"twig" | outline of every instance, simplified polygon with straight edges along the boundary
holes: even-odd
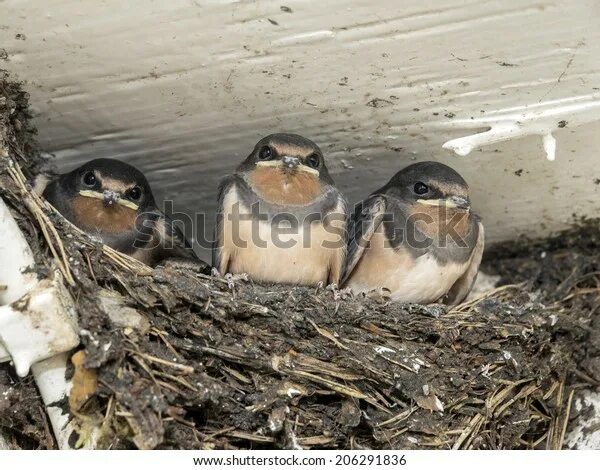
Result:
[[[130,353],[141,357],[149,361],[170,367],[174,368],[181,371],[186,374],[190,374],[194,372],[195,369],[193,367],[182,364],[171,362],[139,351],[135,351],[130,349],[125,350]]]

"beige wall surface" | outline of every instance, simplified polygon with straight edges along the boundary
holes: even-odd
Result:
[[[490,242],[524,233],[533,236],[557,230],[572,221],[572,214],[597,215],[600,201],[600,4],[595,0],[556,1],[544,0],[471,1],[467,0],[282,0],[278,1],[178,0],[96,0],[0,0],[0,66],[28,84],[43,150],[56,155],[56,166],[67,170],[84,160],[100,156],[121,158],[145,170],[159,197],[175,199],[176,210],[214,212],[217,181],[247,155],[259,137],[278,130],[300,133],[316,141],[326,153],[331,173],[352,202],[383,184],[395,171],[416,160],[436,159],[457,168],[471,184],[476,210],[483,215]],[[445,142],[490,129],[487,134],[463,141]],[[556,160],[549,162],[552,152],[556,143]]]

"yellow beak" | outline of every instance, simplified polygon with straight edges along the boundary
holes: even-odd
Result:
[[[115,193],[111,193],[110,204],[115,203],[133,210],[136,211],[140,208],[138,205],[128,200],[119,197],[115,197]],[[107,194],[108,192],[101,193],[97,191],[87,190],[82,190],[78,192],[80,196],[98,199],[106,202],[108,198]]]
[[[418,199],[417,202],[418,203],[426,205],[444,207],[454,209],[460,209],[470,211],[470,204],[468,200],[464,198],[456,196],[451,197],[446,199]]]
[[[268,160],[266,161],[257,161],[256,165],[261,167],[284,168],[283,160]],[[300,164],[295,167],[296,171],[300,171],[314,175],[319,176],[318,170],[309,167],[305,165]]]

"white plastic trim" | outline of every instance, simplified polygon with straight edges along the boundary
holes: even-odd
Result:
[[[489,130],[459,138],[450,140],[443,144],[443,148],[452,150],[460,156],[466,156],[476,148],[526,136],[537,135],[542,137],[544,150],[549,161],[555,160],[556,154],[556,140],[552,133],[562,127],[573,127],[600,120],[600,94],[593,94],[505,109],[492,113],[484,117],[454,120],[448,123],[438,123],[440,127],[449,128],[479,128],[489,127]]]
[[[46,405],[46,411],[52,424],[53,431],[60,449],[70,449],[69,438],[72,432],[72,428],[69,424],[69,414],[64,412],[62,408],[55,405],[66,398],[71,388],[71,383],[66,381],[65,376],[68,357],[68,353],[62,353],[51,358],[33,365],[32,370],[38,387]]]
[[[69,414],[61,408],[53,405],[67,397],[70,386],[65,379],[67,352],[77,346],[79,339],[71,298],[60,282],[58,270],[53,280],[45,280],[39,281],[33,272],[24,271],[34,266],[34,260],[28,244],[3,200],[0,197],[0,282],[2,286],[0,304],[0,358],[12,359],[19,375],[25,376],[31,367],[37,384],[46,407],[59,447],[64,450],[70,447],[68,442],[73,430],[69,422]]]
[[[11,359],[9,354],[4,347],[0,341],[0,363],[8,361]]]
[[[29,246],[3,200],[0,198],[0,232],[2,235],[0,238],[0,287],[0,305],[6,305],[13,302],[21,297],[37,284],[38,280],[34,273],[25,273],[24,270],[33,267],[33,257]]]
[[[20,299],[7,306],[0,306],[0,341],[9,353],[11,357],[18,375],[22,377],[27,375],[31,366],[38,361],[47,359],[59,353],[71,350],[79,344],[79,340],[74,319],[74,312],[69,294],[64,289],[59,282],[46,280],[42,280]]]
[[[579,418],[566,438],[565,445],[567,448],[576,449],[600,450],[600,393],[596,391],[587,390],[580,393],[574,402],[574,407],[577,412],[582,414],[582,418]]]
[[[26,275],[23,271],[30,266],[28,262],[33,259],[29,245],[26,242],[13,218],[4,202],[0,198],[0,225],[2,237],[0,237],[0,305],[4,305],[16,300],[28,291],[37,281],[37,277],[32,273]],[[0,363],[10,359],[10,356],[0,341]]]

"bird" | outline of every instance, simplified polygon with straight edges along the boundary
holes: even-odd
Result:
[[[353,214],[348,223],[348,251],[341,285],[356,294],[385,289],[392,301],[422,304],[439,303],[454,305],[461,303],[469,293],[477,276],[484,248],[484,227],[479,216],[472,212],[468,184],[455,170],[438,162],[429,161],[412,164],[398,172],[382,187],[356,206]]]
[[[210,270],[209,265],[198,258],[189,242],[171,219],[158,209],[151,188],[144,174],[136,168],[120,160],[109,158],[99,158],[92,160],[69,172],[61,174],[41,173],[33,182],[33,190],[45,199],[63,216],[80,229],[103,243],[148,265],[154,266],[168,259],[175,259],[191,263],[200,271]]]
[[[310,286],[339,284],[345,258],[346,244],[347,202],[336,186],[327,169],[322,151],[313,141],[296,134],[278,133],[266,136],[257,143],[251,153],[237,168],[234,173],[224,178],[219,186],[218,209],[213,250],[213,266],[221,274],[245,274],[257,281]]]

